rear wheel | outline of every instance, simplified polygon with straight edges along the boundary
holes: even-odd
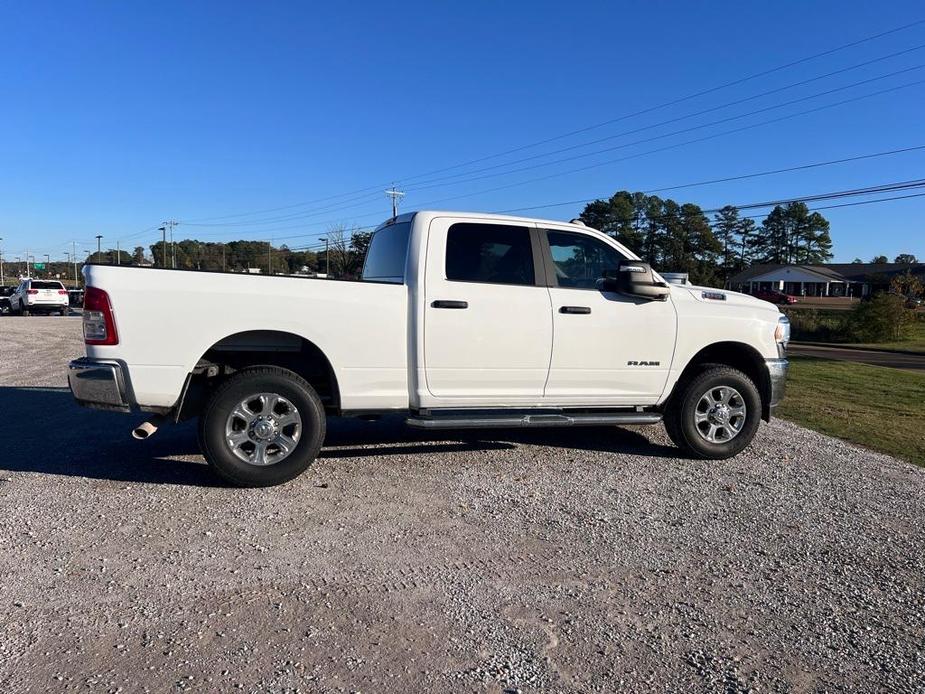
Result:
[[[23,316],[30,316],[31,312],[28,307],[22,304],[20,304],[20,315]]]
[[[673,400],[666,413],[665,420],[666,430],[672,441],[682,449],[696,457],[710,459],[724,459],[736,455],[750,444],[759,426],[761,413],[761,401],[757,387],[742,371],[726,366],[710,366],[681,386],[681,390]]]
[[[257,487],[277,485],[293,479],[310,466],[319,453],[325,434],[325,416],[323,406],[313,387],[296,373],[283,368],[266,366],[246,368],[230,377],[218,387],[211,397],[199,422],[199,441],[204,456],[221,477],[238,486]]]

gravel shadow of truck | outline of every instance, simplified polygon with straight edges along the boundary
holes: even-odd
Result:
[[[0,410],[8,415],[0,419],[0,470],[43,473],[130,482],[208,486],[225,486],[200,457],[194,421],[165,426],[153,437],[142,442],[131,438],[131,429],[146,418],[140,413],[131,419],[122,414],[88,410],[77,406],[66,388],[0,387]],[[330,418],[322,459],[358,458],[376,456],[452,453],[511,449],[521,445],[529,445],[675,458],[679,452],[671,447],[654,444],[636,430],[612,427],[587,427],[568,429],[505,429],[445,431],[422,431],[407,427],[399,415],[373,420]]]

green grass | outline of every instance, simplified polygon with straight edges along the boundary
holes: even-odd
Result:
[[[786,396],[775,414],[780,417],[836,437],[925,466],[925,373],[921,373],[854,363],[801,357],[792,357]]]
[[[859,348],[868,348],[895,351],[902,351],[915,352],[925,354],[925,322],[920,320],[911,326],[909,336],[907,339],[901,341],[878,343],[861,344],[857,343],[846,344],[845,346]]]
[[[908,336],[902,340],[874,343],[844,342],[845,322],[848,316],[848,312],[828,309],[787,307],[785,312],[790,316],[793,327],[793,339],[797,341],[816,342],[852,348],[913,352],[925,354],[925,312],[918,310],[917,320],[910,326]],[[836,339],[832,336],[842,334],[842,339]]]

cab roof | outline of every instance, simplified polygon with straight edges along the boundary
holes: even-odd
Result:
[[[386,221],[382,225],[409,221],[418,216],[423,216],[429,219],[446,216],[472,219],[497,220],[509,221],[513,223],[549,225],[572,227],[577,230],[588,231],[599,231],[583,224],[556,220],[507,215],[501,214],[464,211],[440,210],[418,210],[404,213]]]

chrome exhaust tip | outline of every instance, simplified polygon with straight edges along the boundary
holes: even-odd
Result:
[[[154,435],[165,419],[160,415],[156,415],[132,430],[132,437],[137,440],[144,440]]]

